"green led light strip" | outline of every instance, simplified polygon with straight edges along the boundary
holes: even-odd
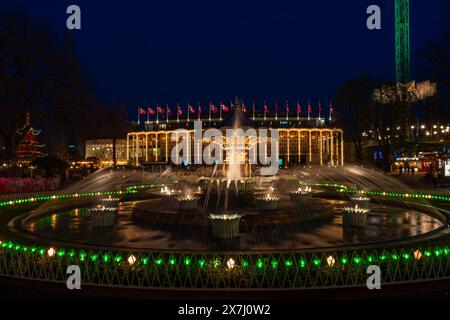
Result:
[[[16,199],[4,201],[0,202],[0,207],[31,203],[36,202],[53,200],[70,199],[81,197],[109,196],[110,195],[135,194],[138,189],[142,189],[154,187],[160,185],[137,185],[128,187],[123,191],[118,191],[96,192],[83,193],[63,194],[57,194],[42,196],[38,196],[20,199]]]
[[[215,257],[209,260],[201,256],[195,260],[199,268],[210,266],[215,269],[222,267],[230,269],[239,266],[244,269],[253,268],[257,270],[268,269],[276,269],[283,268],[287,269],[294,268],[304,269],[308,267],[327,267],[356,266],[367,265],[375,263],[392,262],[401,262],[407,264],[413,260],[420,261],[425,261],[434,257],[450,257],[450,249],[447,247],[437,247],[423,250],[419,249],[413,250],[413,249],[388,252],[384,250],[379,252],[375,251],[371,254],[366,255],[356,254],[349,258],[350,253],[346,252],[330,254],[326,259],[320,259],[317,255],[318,253],[311,253],[309,258],[303,257],[297,260],[291,257],[282,260],[274,258],[269,259],[260,257],[251,263],[247,258],[242,258],[249,255],[239,254],[233,257],[229,255],[221,257]],[[149,254],[106,251],[99,250],[88,254],[85,250],[80,250],[48,247],[50,248],[40,247],[35,245],[29,246],[9,241],[0,241],[0,253],[5,254],[9,251],[21,251],[25,254],[36,255],[46,259],[56,259],[64,257],[77,259],[82,262],[91,263],[101,262],[118,265],[138,265],[145,266],[153,264],[155,266],[164,266],[168,268],[178,265],[182,265],[189,267],[193,262],[196,254],[170,255],[165,261],[162,256],[163,252],[158,253],[161,256],[154,257],[151,262]]]
[[[81,197],[107,196],[108,195],[119,195],[124,194],[137,193],[137,191],[130,189],[131,190],[119,191],[97,192],[87,193],[83,193],[65,194],[59,195],[57,194],[45,196],[39,196],[21,199],[18,199],[0,202],[0,207],[5,206],[10,206],[19,204],[23,204],[43,201],[54,200],[69,199]]]
[[[315,184],[316,186],[327,187],[331,187],[336,188],[336,192],[353,193],[357,193],[376,196],[385,197],[409,198],[423,199],[445,201],[450,201],[450,196],[445,196],[432,194],[420,193],[409,193],[393,192],[371,191],[361,190],[355,189],[351,189],[344,185],[332,184]]]

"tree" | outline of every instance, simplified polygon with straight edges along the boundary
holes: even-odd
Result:
[[[399,85],[395,83],[375,79],[369,76],[364,76],[357,79],[346,82],[339,89],[335,97],[335,104],[338,111],[337,115],[340,125],[344,130],[348,139],[354,143],[356,154],[359,160],[363,160],[363,151],[366,146],[371,143],[375,144],[383,154],[383,160],[381,164],[385,170],[389,169],[389,156],[395,148],[400,148],[404,146],[408,136],[408,130],[411,119],[411,115],[410,104],[413,98],[408,90],[407,86]]]
[[[336,114],[340,125],[345,131],[347,139],[354,144],[357,158],[361,161],[363,161],[364,133],[370,130],[372,124],[371,120],[372,116],[372,98],[374,89],[381,82],[369,76],[363,76],[357,79],[351,80],[341,85],[334,99],[337,112]]]
[[[20,127],[27,111],[30,111],[37,126],[43,128],[43,135],[47,136],[47,143],[50,153],[64,157],[67,149],[68,142],[74,140],[80,145],[84,138],[94,127],[89,114],[90,110],[96,103],[88,89],[88,82],[76,55],[73,42],[69,35],[59,36],[50,26],[31,17],[24,11],[0,13],[0,109],[2,113],[0,120],[0,141],[10,155],[16,149],[17,141],[16,129]]]
[[[48,178],[52,176],[54,170],[59,171],[60,173],[67,169],[69,165],[68,164],[68,163],[61,159],[53,156],[43,156],[45,157],[41,157],[37,158],[31,162],[31,165],[35,166],[40,169],[45,170],[45,174]]]
[[[112,139],[113,151],[113,167],[115,168],[117,164],[117,152],[116,147],[117,143],[117,139],[125,138],[127,134],[131,129],[131,125],[128,119],[127,111],[126,106],[122,105],[117,102],[113,102],[101,108],[99,120],[100,122],[99,126],[102,130],[101,135],[106,139]]]
[[[409,124],[411,119],[410,103],[412,99],[411,95],[405,86],[390,82],[387,82],[375,89],[372,97],[372,119],[371,130],[374,134],[373,136],[378,145],[379,149],[383,153],[382,164],[383,169],[388,170],[390,166],[390,161],[389,157],[394,149],[403,148],[406,144],[408,137]]]
[[[428,78],[437,83],[439,88],[438,92],[440,96],[431,106],[432,110],[425,110],[433,117],[448,118],[450,115],[449,105],[450,107],[450,26],[450,16],[447,21],[447,26],[446,30],[443,34],[442,40],[438,42],[430,42],[427,46],[420,54],[423,69]]]
[[[42,114],[42,108],[49,99],[48,82],[47,58],[55,47],[54,36],[47,25],[40,24],[33,20],[24,12],[0,13],[0,108],[2,112],[0,119],[0,138],[7,150],[15,150],[17,136],[15,132],[25,117],[26,110],[31,107],[36,114]]]

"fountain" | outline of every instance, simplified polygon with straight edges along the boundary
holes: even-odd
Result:
[[[351,197],[350,200],[354,205],[360,208],[367,209],[371,208],[370,207],[370,200],[372,200],[368,197]]]
[[[173,197],[181,193],[181,191],[172,189],[169,189],[168,186],[164,186],[164,184],[160,191],[161,196],[171,198],[169,197]]]
[[[93,227],[97,227],[101,228],[106,227],[110,227],[114,225],[117,208],[102,206],[104,207],[99,207],[88,209],[88,212],[91,217],[91,223]]]
[[[267,195],[262,197],[257,197],[255,198],[256,204],[257,207],[260,212],[275,211],[278,209],[278,205],[280,198],[275,196],[271,193],[267,193]]]
[[[188,195],[179,197],[177,199],[178,207],[178,211],[182,212],[187,211],[195,211],[197,208],[198,200],[201,198],[193,196],[192,197],[189,193]]]
[[[343,215],[343,225],[349,227],[355,227],[362,228],[366,226],[367,222],[367,218],[368,212],[371,210],[364,208],[358,207],[358,205],[353,206],[355,207],[345,207],[342,209]]]
[[[303,188],[299,187],[298,190],[291,192],[290,195],[292,201],[302,201],[306,199],[311,199],[312,197],[312,188],[308,186],[306,186],[302,189]]]
[[[100,202],[102,206],[107,207],[111,205],[117,205],[119,203],[120,199],[115,197],[109,196],[110,197],[100,199]]]
[[[214,237],[224,239],[230,239],[238,236],[239,232],[239,225],[241,216],[237,214],[223,214],[219,215],[213,214],[209,214],[209,218],[212,224],[212,233]]]

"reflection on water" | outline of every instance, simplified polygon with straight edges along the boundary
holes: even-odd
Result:
[[[161,224],[153,220],[151,224],[143,224],[133,219],[131,213],[133,204],[127,203],[119,206],[115,227],[103,229],[91,227],[90,218],[85,209],[81,208],[53,213],[30,224],[28,230],[39,235],[65,241],[71,241],[95,245],[103,245],[150,249],[197,250],[210,250],[214,249],[239,250],[302,249],[358,244],[365,244],[383,241],[397,240],[426,233],[441,227],[442,223],[438,220],[426,214],[414,210],[395,207],[375,206],[369,215],[366,229],[344,228],[342,224],[342,216],[338,213],[328,220],[311,224],[272,225],[264,228],[260,227],[242,233],[239,238],[230,241],[216,240],[212,238],[209,223],[186,226]]]

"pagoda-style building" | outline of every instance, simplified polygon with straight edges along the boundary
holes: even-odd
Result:
[[[45,145],[39,141],[38,137],[42,130],[35,130],[31,125],[30,118],[30,114],[28,111],[26,114],[26,121],[25,125],[21,128],[16,131],[20,135],[21,139],[16,151],[17,158],[18,162],[23,163],[28,163],[36,158],[44,155],[42,150]]]

